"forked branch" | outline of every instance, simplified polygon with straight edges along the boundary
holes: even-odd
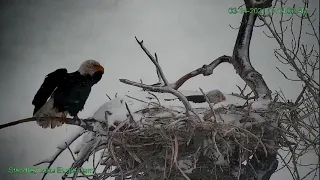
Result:
[[[161,78],[164,83],[164,85],[162,86],[158,86],[146,85],[142,83],[135,82],[128,80],[124,79],[120,79],[120,82],[127,84],[145,89],[150,91],[157,92],[164,92],[172,94],[178,98],[180,100],[181,100],[184,105],[186,109],[186,115],[189,116],[189,111],[193,112],[192,108],[189,102],[185,96],[182,93],[171,87],[162,70],[158,62],[157,56],[156,53],[154,58],[148,50],[147,50],[143,44],[143,41],[139,41],[136,36],[135,38],[136,40],[142,49],[153,63],[156,67],[158,74],[159,79]]]

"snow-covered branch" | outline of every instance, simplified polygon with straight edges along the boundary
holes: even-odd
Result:
[[[41,161],[33,165],[35,166],[42,165],[40,164],[48,163],[47,169],[49,169],[62,152],[68,148],[69,148],[70,145],[81,136],[86,131],[82,130],[78,132],[77,132],[73,135],[69,137],[69,139],[64,142],[64,144],[58,146],[57,149],[56,153],[55,153],[49,158]],[[48,172],[45,172],[41,180],[44,180]]]
[[[236,71],[240,76],[249,86],[252,90],[257,98],[271,99],[271,93],[261,74],[254,69],[250,61],[250,56],[249,52],[253,29],[257,16],[257,14],[253,13],[244,13],[242,19],[238,34],[234,48],[232,57],[230,61],[234,67]],[[266,8],[271,6],[272,0],[257,1],[251,0],[245,0],[246,6],[247,9],[253,7]]]
[[[66,118],[66,120],[63,120],[59,117],[53,117],[47,116],[49,117],[33,117],[19,120],[15,121],[0,125],[0,129],[6,128],[12,126],[23,123],[38,121],[45,121],[50,120],[63,121],[61,122],[67,124],[71,125],[75,125],[81,127],[86,130],[90,131],[94,131],[94,127],[93,125],[97,122],[95,119],[91,118],[86,119],[70,118]]]

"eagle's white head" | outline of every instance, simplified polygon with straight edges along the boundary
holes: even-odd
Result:
[[[210,103],[214,103],[215,104],[223,101],[227,99],[226,98],[223,93],[219,90],[215,89],[216,90],[208,91],[210,92],[206,93],[207,98],[208,97]]]
[[[102,74],[104,73],[104,69],[100,64],[100,63],[95,60],[88,60],[84,61],[81,65],[78,70],[81,75],[89,75],[93,76],[94,73],[98,72],[102,72]]]

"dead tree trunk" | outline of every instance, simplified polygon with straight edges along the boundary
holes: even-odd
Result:
[[[241,25],[239,29],[233,52],[233,55],[230,62],[234,67],[236,71],[240,76],[248,85],[252,90],[257,98],[266,98],[271,99],[271,93],[261,74],[255,70],[251,64],[250,59],[250,44],[254,25],[257,18],[257,14],[244,13],[242,18]],[[258,1],[254,1],[246,0],[246,7],[249,11],[250,8],[266,8],[271,6],[272,0]]]

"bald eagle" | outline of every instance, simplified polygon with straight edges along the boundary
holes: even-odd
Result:
[[[226,98],[221,91],[220,91],[216,89],[217,90],[212,90],[206,93],[206,95],[210,103],[218,104],[217,103],[227,100],[226,99]],[[206,99],[204,95],[190,95],[185,97],[188,99],[186,100],[194,102],[195,103],[201,103],[206,102]]]
[[[97,61],[93,60],[87,60],[82,63],[80,67],[77,71],[70,73],[67,72],[67,69],[63,68],[57,70],[51,73],[46,76],[43,83],[40,88],[35,95],[32,103],[34,106],[33,117],[43,117],[47,116],[54,117],[61,117],[61,121],[55,120],[41,120],[37,121],[37,124],[44,128],[52,127],[50,129],[61,126],[68,115],[78,118],[79,111],[83,110],[86,101],[90,93],[92,86],[100,81],[104,72],[104,68]]]

